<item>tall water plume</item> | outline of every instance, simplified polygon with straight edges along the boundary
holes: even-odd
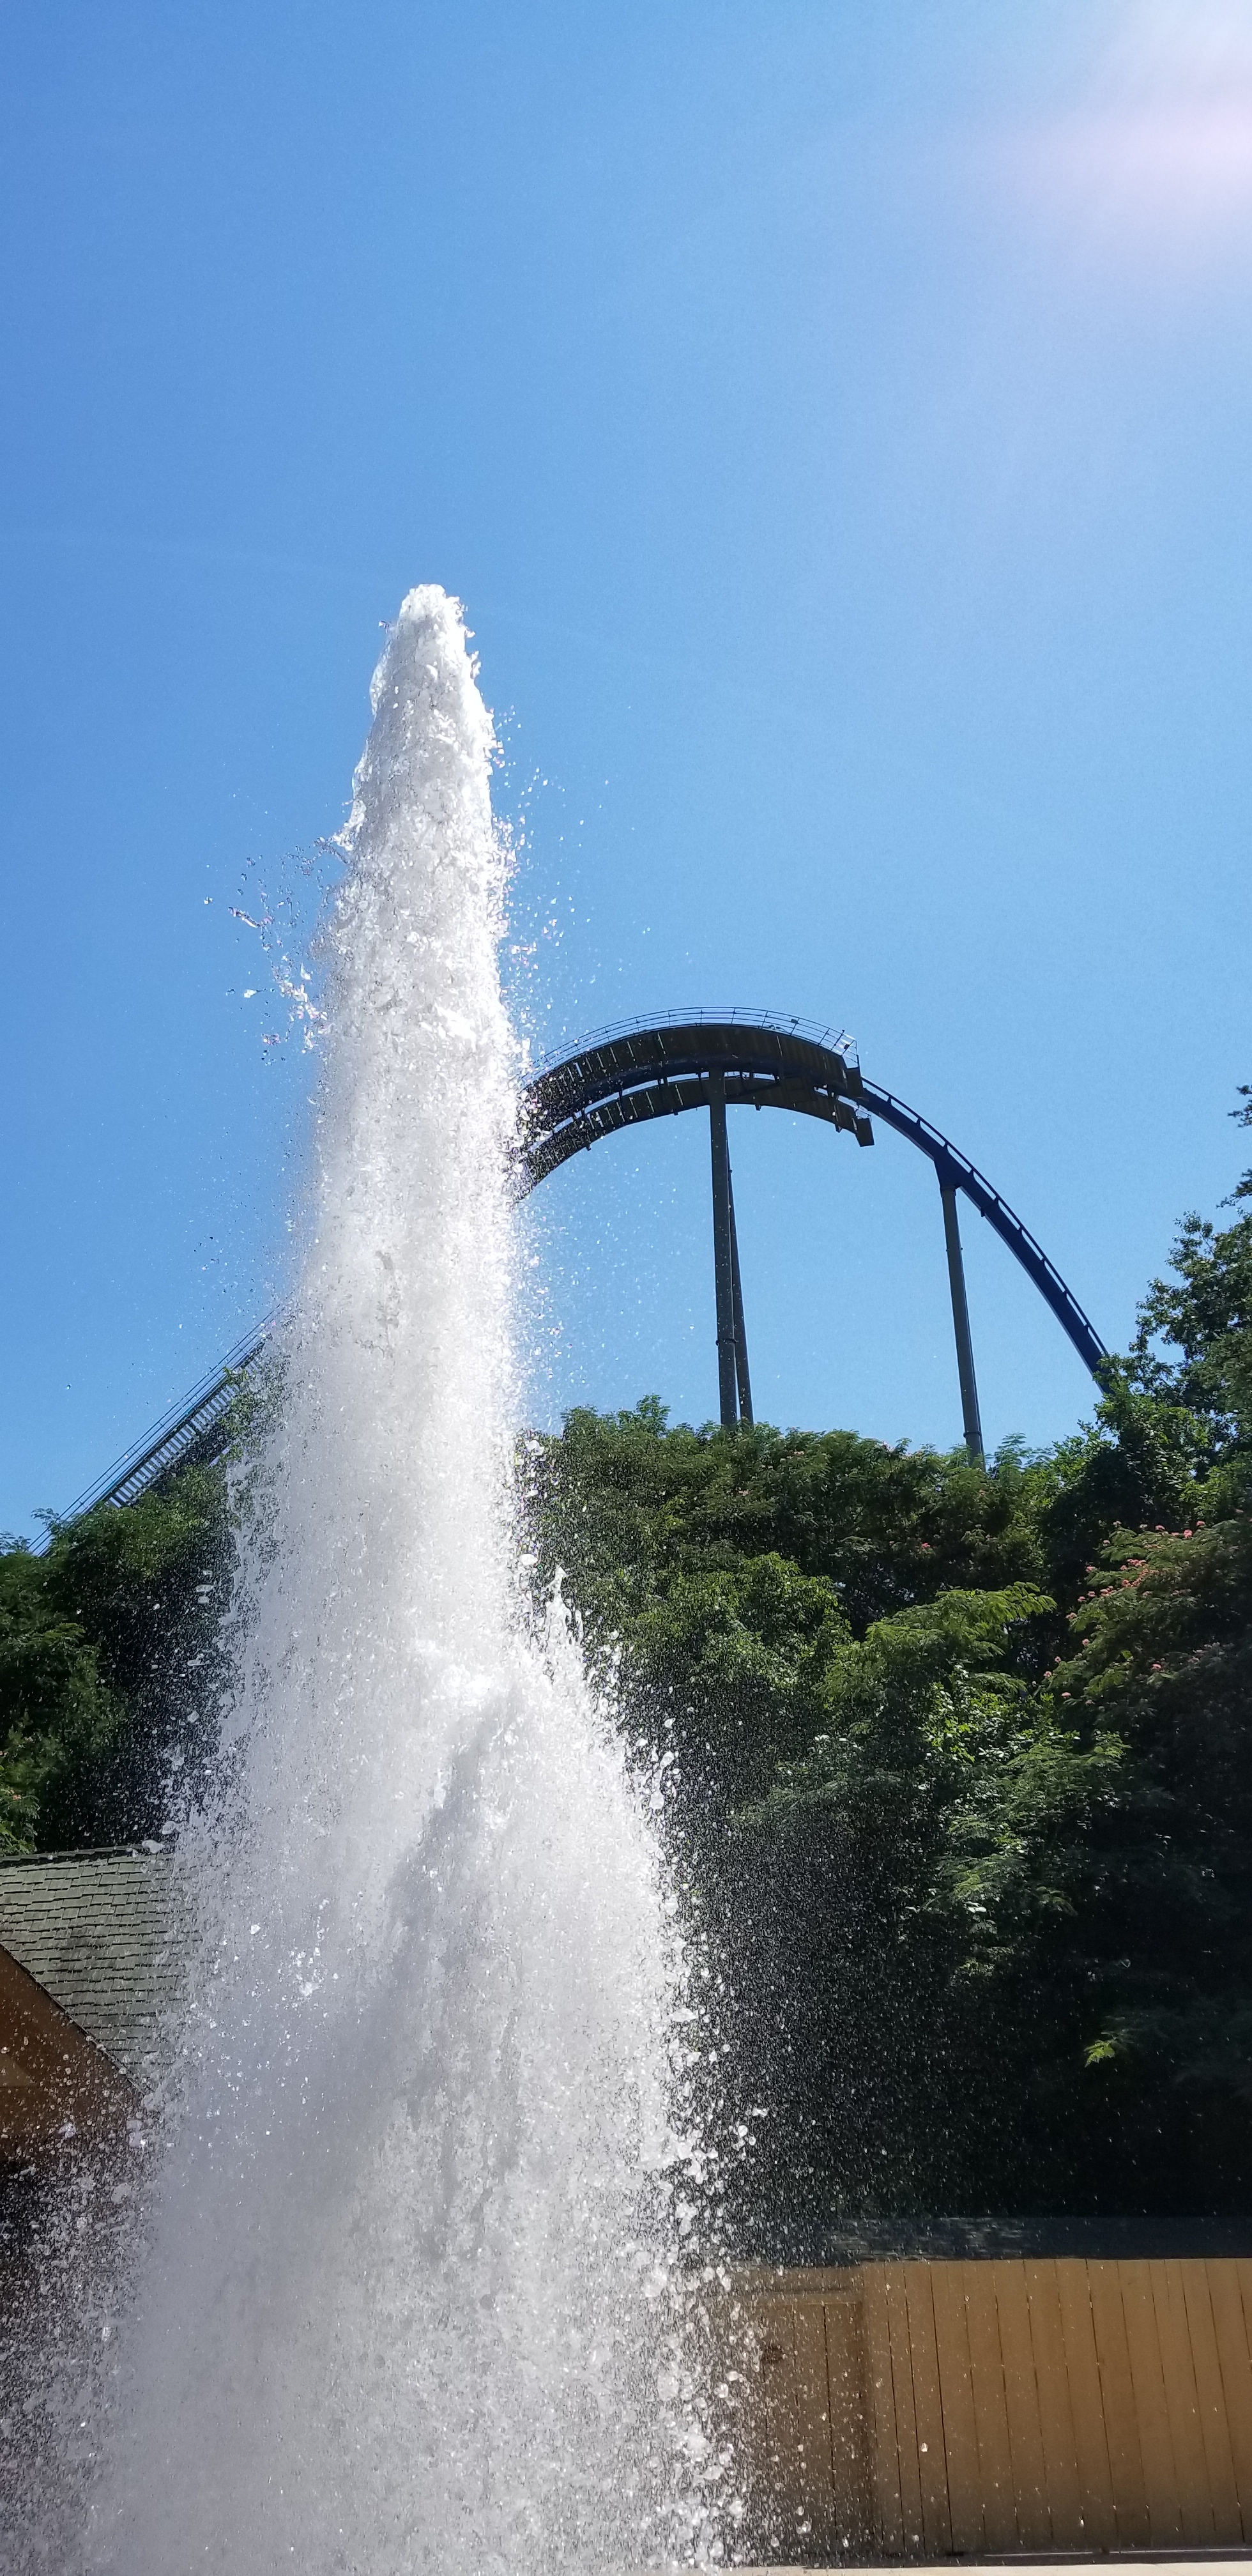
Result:
[[[673,2266],[672,2022],[675,1969],[661,1863],[645,1805],[559,1620],[537,1636],[519,1601],[509,1499],[512,1429],[510,1144],[516,1116],[515,1053],[497,981],[505,861],[490,807],[491,734],[456,602],[428,587],[406,598],[379,667],[329,946],[329,1006],[307,1250],[282,1353],[281,1391],[251,1494],[240,1687],[224,1753],[231,1786],[183,1845],[203,1946],[181,2107],[151,2205],[122,2342],[117,2431],[92,2513],[91,2563],[149,2576],[183,2571],[548,2569],[670,2555],[681,2540],[671,2505],[700,2437],[684,2426],[681,2369],[665,2348]]]

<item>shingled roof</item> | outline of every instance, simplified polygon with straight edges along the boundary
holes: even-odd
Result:
[[[0,1943],[143,2094],[168,2060],[171,2028],[178,2000],[186,1941],[170,1855],[161,1850],[141,1848],[62,1854],[12,1856],[0,1859]]]

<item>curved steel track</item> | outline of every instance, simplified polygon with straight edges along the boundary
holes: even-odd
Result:
[[[871,1117],[878,1117],[929,1157],[941,1185],[962,1192],[1013,1253],[1093,1374],[1108,1353],[1093,1324],[1033,1234],[968,1158],[918,1112],[864,1076],[852,1055],[826,1032],[814,1034],[802,1023],[765,1015],[692,1014],[661,1022],[642,1021],[606,1031],[564,1058],[541,1069],[524,1094],[526,1187],[532,1187],[571,1155],[628,1125],[709,1105],[709,1074],[719,1070],[724,1077],[726,1106],[779,1107],[826,1121],[866,1146],[873,1143]]]
[[[963,1194],[1013,1254],[1093,1375],[1109,1354],[1093,1324],[1033,1234],[970,1160],[919,1112],[863,1075],[848,1041],[836,1032],[764,1012],[692,1011],[607,1028],[539,1071],[523,1090],[517,1166],[519,1193],[525,1195],[573,1155],[630,1126],[700,1108],[710,1112],[715,1142],[715,1227],[717,1219],[716,1135],[719,1107],[779,1108],[819,1119],[867,1148],[877,1117],[930,1159],[943,1195],[967,1438],[972,1454],[982,1455],[954,1197]],[[69,1520],[98,1502],[129,1502],[194,1451],[204,1456],[223,1441],[232,1392],[264,1349],[264,1327],[157,1425],[62,1517]],[[727,1208],[736,1333],[742,1350],[741,1404],[747,1379],[732,1201]],[[723,1280],[719,1272],[719,1346],[723,1340]],[[726,1315],[730,1315],[730,1269],[725,1274]]]

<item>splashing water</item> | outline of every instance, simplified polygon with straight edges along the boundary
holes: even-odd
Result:
[[[559,1618],[539,1637],[518,1604],[511,1529],[510,1144],[516,1117],[515,1054],[497,982],[505,858],[489,807],[492,737],[456,603],[426,587],[406,598],[373,683],[374,724],[357,774],[347,876],[330,929],[330,1003],[309,1240],[251,1524],[247,1636],[224,1805],[183,1844],[206,1949],[180,2114],[146,2221],[111,2455],[91,2512],[90,2564],[141,2576],[220,2571],[544,2570],[683,2556],[682,2495],[702,2446],[675,2351],[672,2084],[676,1960],[659,1851],[638,1791]]]

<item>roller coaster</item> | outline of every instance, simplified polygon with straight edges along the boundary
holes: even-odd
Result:
[[[699,1109],[709,1117],[717,1353],[721,1423],[728,1430],[753,1419],[727,1120],[728,1110],[776,1108],[818,1119],[863,1148],[873,1146],[875,1119],[907,1140],[930,1161],[939,1185],[965,1442],[970,1459],[981,1464],[984,1453],[957,1205],[963,1195],[1013,1254],[1093,1375],[1109,1355],[1094,1326],[1034,1236],[976,1167],[919,1112],[863,1075],[849,1039],[804,1020],[730,1009],[685,1011],[622,1023],[594,1032],[569,1053],[542,1066],[522,1091],[515,1166],[518,1195],[523,1197],[572,1156],[629,1127]],[[223,1444],[233,1396],[264,1350],[268,1326],[248,1337],[63,1515],[68,1521],[98,1503],[126,1504],[193,1454],[204,1458]]]

